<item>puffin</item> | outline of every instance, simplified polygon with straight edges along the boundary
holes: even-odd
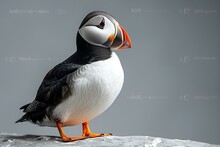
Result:
[[[81,140],[88,138],[92,138],[106,136],[110,136],[111,133],[102,134],[92,133],[89,126],[89,121],[103,113],[106,109],[110,107],[119,94],[122,88],[124,80],[124,72],[122,66],[118,57],[114,51],[117,50],[122,50],[133,47],[129,36],[125,29],[108,13],[101,11],[93,11],[86,16],[81,23],[77,32],[76,43],[77,48],[75,53],[62,62],[57,65],[48,72],[40,85],[35,98],[32,102],[25,105],[20,108],[25,114],[15,123],[22,122],[29,122],[40,126],[57,127],[62,141],[67,142]],[[69,136],[64,132],[63,127],[70,126],[78,125],[82,124],[82,136]]]

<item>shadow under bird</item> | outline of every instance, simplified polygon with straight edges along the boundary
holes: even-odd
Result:
[[[87,138],[91,138],[112,135],[110,134],[96,134],[91,132],[90,130],[88,121],[96,117],[102,113],[108,108],[110,107],[120,92],[124,81],[124,73],[119,58],[113,50],[120,50],[128,48],[131,48],[131,42],[128,34],[122,26],[110,15],[105,12],[95,11],[88,14],[83,20],[78,30],[76,42],[77,44],[77,51],[63,62],[57,65],[46,74],[37,92],[36,98],[33,102],[21,107],[25,113],[16,123],[27,121],[42,126],[57,127],[62,140],[66,142],[80,140]],[[82,136],[69,137],[63,132],[63,127],[68,126],[72,126],[82,124],[83,131]]]

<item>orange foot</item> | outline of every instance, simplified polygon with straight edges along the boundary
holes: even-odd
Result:
[[[82,136],[85,137],[93,138],[106,136],[110,136],[113,134],[109,133],[105,134],[100,134],[92,133],[90,130],[88,122],[85,122],[82,124],[83,132]]]
[[[70,137],[65,134],[62,127],[63,127],[63,124],[59,122],[57,122],[57,127],[61,137],[62,141],[67,142],[75,141],[80,140],[82,140],[88,138],[93,138],[106,136],[110,136],[112,135],[111,133],[105,134],[96,134],[91,132],[89,126],[88,122],[84,122],[82,125],[83,129],[83,133],[82,136],[80,136]]]
[[[82,136],[70,137],[65,134],[62,128],[62,123],[58,122],[57,123],[57,127],[60,134],[61,138],[63,142],[69,142],[73,141],[82,140],[88,138],[87,136]]]

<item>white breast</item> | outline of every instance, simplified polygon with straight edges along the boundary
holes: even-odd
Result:
[[[120,92],[124,81],[124,73],[120,61],[115,53],[113,51],[112,57],[106,60],[94,62],[90,64],[85,65],[81,67],[75,72],[67,78],[67,83],[69,84],[72,95],[56,107],[53,112],[53,117],[60,118],[65,126],[74,125],[80,124],[84,122],[92,119],[104,112],[114,101]]]

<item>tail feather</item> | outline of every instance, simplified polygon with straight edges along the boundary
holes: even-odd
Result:
[[[28,121],[29,119],[28,118],[28,114],[24,114],[26,115],[23,115],[20,119],[15,122],[15,123]]]
[[[27,104],[21,107],[20,110],[25,109],[22,111],[26,111],[25,110],[30,104],[31,103]]]

